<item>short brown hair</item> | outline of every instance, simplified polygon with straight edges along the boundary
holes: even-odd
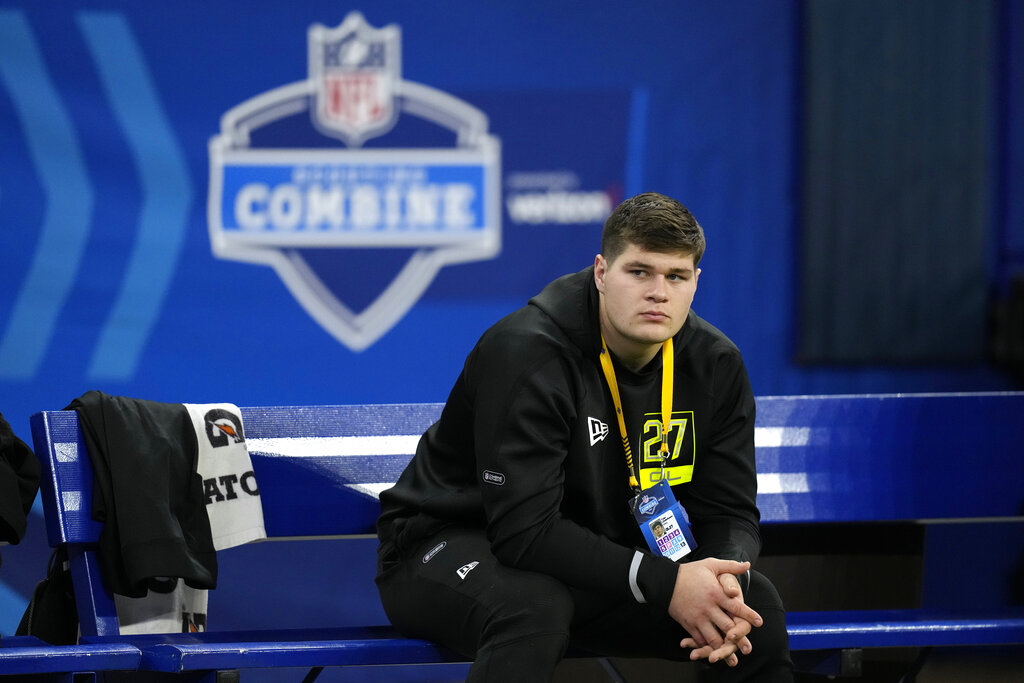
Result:
[[[617,206],[605,222],[601,244],[602,254],[607,261],[613,262],[631,243],[645,250],[664,253],[679,252],[692,255],[695,268],[702,257],[706,246],[703,230],[689,210],[678,201],[658,193],[648,192],[627,199]]]

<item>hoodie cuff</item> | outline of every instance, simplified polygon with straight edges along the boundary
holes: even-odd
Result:
[[[639,603],[647,603],[667,609],[672,596],[678,571],[676,563],[667,558],[636,551],[630,569],[629,579],[631,591]]]

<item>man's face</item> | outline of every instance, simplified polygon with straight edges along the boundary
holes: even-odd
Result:
[[[646,251],[632,244],[611,263],[599,254],[595,260],[595,283],[601,295],[600,310],[601,329],[611,350],[628,365],[649,361],[664,342],[678,331],[686,320],[696,289],[700,270],[695,268],[692,255]]]

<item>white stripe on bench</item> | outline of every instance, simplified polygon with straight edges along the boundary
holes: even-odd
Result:
[[[346,486],[358,492],[375,498],[379,498],[379,494],[384,490],[393,486],[394,482],[386,483],[373,483],[347,484]]]
[[[758,488],[758,494],[808,493],[809,489],[806,473],[792,473],[788,474],[774,473],[757,474]],[[371,483],[350,484],[346,486],[356,491],[375,498],[379,497],[380,492],[392,486],[393,482]]]
[[[252,438],[247,441],[249,451],[297,457],[400,455],[414,453],[420,436],[416,435],[312,437]],[[809,484],[805,473],[762,473],[757,475],[759,495],[770,494],[809,493]],[[755,428],[755,447],[773,447],[802,446],[807,444],[810,434],[810,428],[778,428]],[[394,482],[363,482],[347,486],[364,495],[377,498],[382,491],[392,486]]]
[[[364,436],[256,438],[246,440],[249,451],[293,457],[352,456],[391,455],[414,454],[420,435],[410,435]]]
[[[758,494],[808,493],[810,491],[806,473],[757,473]]]
[[[250,451],[300,457],[392,455],[415,453],[420,434],[408,435],[309,437],[253,438],[247,441]],[[777,427],[755,428],[755,447],[795,447],[808,445],[811,428]]]
[[[756,427],[754,437],[755,447],[766,448],[793,446],[806,446],[809,441],[811,428],[783,427]]]

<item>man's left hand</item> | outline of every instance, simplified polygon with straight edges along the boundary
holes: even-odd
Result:
[[[717,649],[705,643],[699,643],[692,636],[682,640],[681,646],[685,648],[694,648],[689,658],[694,661],[706,658],[711,664],[722,660],[730,667],[738,666],[738,659],[737,652],[745,655],[752,651],[752,646],[746,634],[754,627],[744,619],[730,614],[737,625],[725,636],[725,642]],[[728,596],[742,598],[742,590],[736,575],[725,573],[719,575],[719,580]]]

